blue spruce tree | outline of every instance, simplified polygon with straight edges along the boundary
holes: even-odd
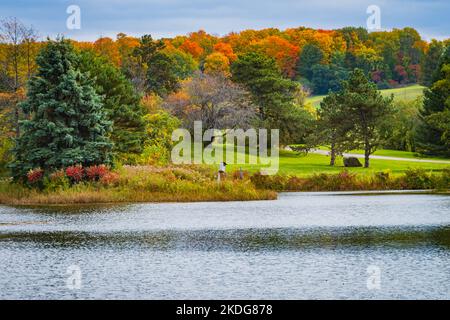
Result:
[[[110,164],[112,144],[109,138],[112,123],[108,121],[102,105],[101,98],[95,91],[90,79],[77,68],[79,58],[70,42],[61,38],[55,41],[48,41],[47,45],[42,49],[37,58],[38,72],[28,83],[27,100],[20,105],[29,120],[21,121],[22,135],[17,139],[14,151],[15,159],[11,166],[13,177],[18,180],[26,176],[28,170],[39,167],[48,173],[54,170],[77,164],[85,166],[97,164]]]

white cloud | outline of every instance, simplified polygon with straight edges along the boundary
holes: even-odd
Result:
[[[382,28],[387,29],[412,26],[428,37],[449,37],[450,22],[447,17],[450,7],[449,2],[438,0],[431,1],[419,0],[408,1],[404,0],[365,0],[361,1],[349,0],[332,1],[324,0],[261,0],[257,1],[241,0],[100,0],[93,1],[83,0],[72,1],[62,0],[57,2],[50,0],[33,1],[29,0],[2,0],[0,7],[0,15],[16,16],[38,28],[42,34],[51,34],[66,33],[65,24],[65,8],[74,1],[82,8],[82,31],[69,33],[70,37],[93,40],[100,35],[113,35],[118,32],[140,35],[150,33],[156,36],[171,36],[195,31],[201,28],[211,33],[222,34],[249,28],[258,28],[276,27],[281,28],[303,26],[327,29],[348,26],[364,26],[367,18],[366,9],[369,4],[380,5],[382,18]]]

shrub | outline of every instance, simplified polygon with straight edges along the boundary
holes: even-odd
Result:
[[[431,174],[419,169],[410,169],[404,175],[397,177],[391,177],[390,171],[378,172],[370,176],[358,175],[355,173],[345,170],[335,174],[317,173],[307,177],[287,176],[283,175],[267,176],[256,173],[250,177],[251,182],[259,189],[282,191],[343,191],[366,190],[406,189],[448,189],[450,186],[450,169],[443,170],[442,174]]]
[[[324,187],[327,183],[328,179],[328,175],[324,173],[314,173],[313,175],[307,178],[304,184],[304,187],[306,191],[322,191],[329,190],[324,188]]]
[[[258,188],[261,189],[266,188],[269,184],[269,176],[267,176],[263,175],[258,172],[258,173],[253,174],[250,179],[253,184]]]
[[[85,169],[86,176],[89,180],[96,181],[100,180],[100,179],[108,173],[109,173],[109,170],[107,166],[103,165],[93,165],[95,166],[91,166]]]
[[[169,161],[170,154],[168,150],[161,146],[155,145],[149,145],[145,146],[143,151],[140,157],[139,162],[140,164],[149,165],[164,165],[168,163]]]
[[[450,188],[450,167],[443,169],[441,176],[442,183],[441,187],[444,188]]]
[[[107,186],[114,186],[114,187],[119,185],[120,177],[118,173],[109,171],[100,177],[99,181],[102,185]]]
[[[450,168],[445,168],[440,175],[435,174],[430,177],[432,181],[433,188],[445,190],[446,189],[450,189]]]
[[[389,189],[393,182],[390,175],[390,171],[382,171],[380,172],[376,172],[372,178],[371,184],[373,185],[375,189]]]
[[[64,170],[58,170],[54,172],[48,177],[49,178],[44,179],[44,187],[45,189],[50,191],[65,190],[69,188],[70,184],[69,180],[66,176]]]
[[[178,168],[174,168],[172,171],[176,178],[182,180],[186,180],[196,182],[202,182],[204,181],[204,177],[199,172],[185,168],[182,167]]]
[[[251,176],[251,181],[256,187],[260,189],[277,190],[284,190],[286,185],[289,178],[287,176],[283,175],[264,175],[258,172]]]
[[[428,189],[433,187],[432,185],[432,181],[429,174],[425,172],[425,170],[417,168],[413,169],[410,169],[406,170],[404,175],[403,178],[403,186],[408,189]]]
[[[42,181],[43,175],[44,177],[44,172],[42,169],[38,168],[34,169],[31,169],[27,174],[27,180],[30,185],[35,185]]]
[[[7,168],[8,163],[10,163],[13,159],[11,150],[14,146],[14,140],[10,137],[9,137],[3,132],[2,132],[0,128],[0,175],[7,174],[9,170]],[[0,117],[1,119],[1,115],[0,113]]]
[[[172,115],[168,112],[161,110],[154,112],[152,112],[143,117],[146,124],[146,135],[144,143],[144,149],[141,156],[140,163],[147,165],[165,165],[169,163],[170,159],[170,151],[173,145],[172,137],[172,133],[175,129],[179,128],[181,124],[180,120]]]
[[[291,191],[300,191],[304,189],[305,180],[306,179],[295,176],[290,176],[287,182],[286,189],[286,190]]]
[[[350,190],[357,190],[361,189],[361,185],[358,181],[355,173],[350,173],[349,171],[345,170],[335,175],[331,175],[329,176],[329,180],[332,184],[328,186],[331,190],[343,190],[341,191]]]
[[[84,171],[81,165],[77,165],[75,166],[71,166],[67,168],[66,169],[66,174],[69,179],[70,179],[72,183],[76,183],[80,182],[83,178],[84,174]]]
[[[50,178],[50,181],[54,182],[66,177],[65,174],[64,170],[58,170],[49,175]]]

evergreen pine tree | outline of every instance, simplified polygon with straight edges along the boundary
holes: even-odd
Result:
[[[79,58],[70,42],[63,39],[48,42],[47,46],[42,49],[37,58],[38,72],[28,83],[27,100],[20,105],[25,114],[29,114],[29,119],[21,123],[22,133],[16,142],[16,146],[14,150],[15,160],[11,166],[14,179],[23,178],[30,169],[39,167],[46,172],[76,164],[87,166],[97,164],[111,164],[111,152],[112,144],[108,137],[112,125],[107,119],[101,101],[101,97],[97,95],[88,77],[77,68]]]
[[[299,59],[297,65],[297,72],[300,76],[305,78],[311,80],[313,76],[313,66],[320,64],[324,57],[323,51],[317,46],[313,44],[306,44],[303,48],[299,56]]]
[[[141,97],[135,91],[131,83],[120,71],[120,70],[110,63],[103,56],[97,56],[93,51],[83,51],[80,55],[80,65],[81,71],[88,72],[94,82],[96,91],[103,98],[104,110],[106,111],[108,119],[113,122],[111,135],[111,139],[114,143],[113,152],[123,161],[127,163],[133,162],[133,158],[142,153],[143,149],[143,142],[145,134],[144,110],[140,102]]]
[[[450,46],[447,46],[444,54],[441,58],[439,64],[439,69],[434,73],[432,86],[424,91],[424,104],[420,114],[422,122],[418,130],[417,139],[417,151],[424,154],[431,155],[450,156],[449,139],[446,133],[448,130],[448,123],[450,123],[448,117],[450,105],[449,98],[450,100]]]
[[[278,69],[275,60],[262,54],[251,52],[241,56],[231,66],[233,81],[242,85],[251,93],[254,104],[259,107],[259,116],[261,120],[260,125],[265,128],[272,129],[280,129],[280,144],[303,143],[303,138],[311,128],[312,117],[310,113],[295,101],[295,96],[300,90],[298,83],[284,78]]]
[[[434,39],[433,39],[430,44],[428,51],[424,57],[422,74],[423,74],[422,84],[426,86],[431,86],[435,72],[436,72],[439,66],[440,59],[443,53],[444,47],[443,43]]]
[[[145,70],[146,75],[145,77],[146,93],[155,93],[163,97],[177,90],[180,86],[179,79],[177,75],[179,66],[177,66],[177,60],[163,51],[165,45],[162,40],[154,41],[150,35],[144,35],[140,40],[140,45],[133,50],[133,55],[139,62],[141,69]]]
[[[339,94],[339,105],[344,106],[347,117],[346,123],[353,123],[353,128],[348,131],[350,133],[348,143],[349,145],[353,144],[355,147],[360,146],[364,149],[365,160],[364,167],[369,168],[369,156],[385,141],[389,122],[394,111],[392,106],[393,96],[389,97],[383,97],[374,84],[369,81],[364,72],[360,69],[355,69],[351,74],[348,81],[343,81],[343,88]]]
[[[349,110],[344,102],[345,97],[341,91],[336,93],[330,92],[323,100],[320,104],[320,107],[317,111],[318,118],[316,124],[316,129],[309,139],[313,146],[327,144],[330,149],[330,166],[334,166],[337,156],[353,149],[357,146],[355,142],[355,138],[352,134],[352,130],[354,130],[354,121],[349,115]]]
[[[262,120],[269,120],[273,117],[277,117],[280,113],[280,109],[284,105],[292,103],[296,91],[298,86],[295,82],[283,78],[281,73],[277,67],[275,60],[262,54],[252,52],[244,55],[240,56],[238,60],[233,63],[231,67],[233,81],[243,85],[246,89],[252,93],[254,103],[259,106],[259,110]]]

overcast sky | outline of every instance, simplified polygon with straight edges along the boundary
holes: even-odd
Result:
[[[221,35],[250,28],[255,29],[274,27],[282,29],[300,26],[327,29],[337,28],[345,26],[365,26],[368,15],[365,11],[369,5],[378,5],[381,10],[381,25],[382,29],[401,28],[409,26],[417,29],[425,39],[437,38],[441,39],[450,37],[450,0],[392,0],[388,1],[364,0],[336,0],[332,1],[316,0],[140,0],[0,0],[0,18],[16,17],[38,29],[42,37],[60,34],[79,40],[94,40],[100,36],[114,37],[119,32],[137,36],[149,33],[158,38],[184,34],[201,29],[213,34]],[[69,5],[78,5],[81,10],[81,30],[67,30],[66,23],[68,16],[66,10]]]

